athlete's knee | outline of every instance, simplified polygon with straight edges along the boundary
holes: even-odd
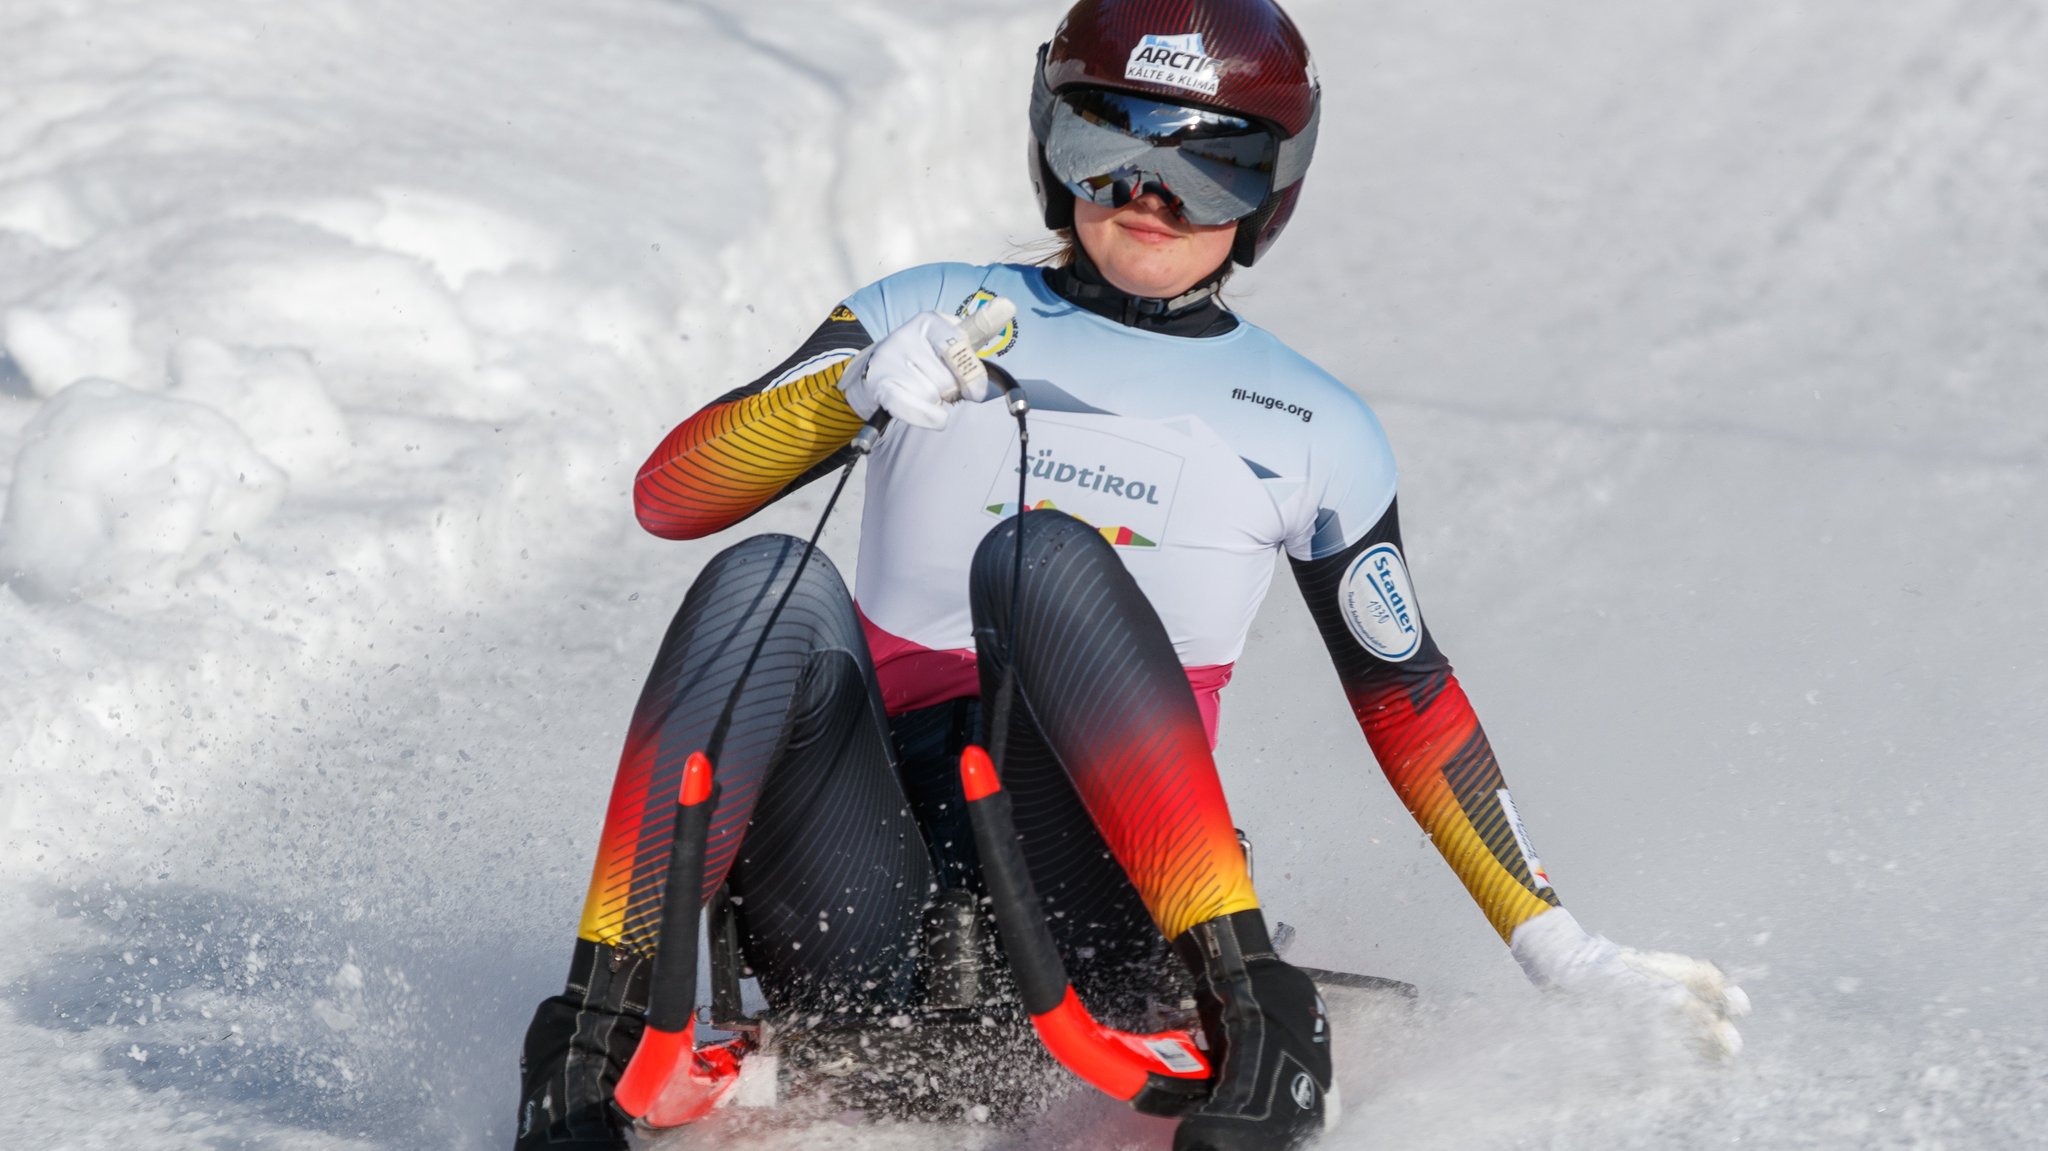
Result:
[[[691,584],[666,631],[656,658],[656,675],[701,651],[704,644],[722,644],[734,637],[755,634],[787,594],[786,610],[775,615],[775,633],[815,647],[850,647],[860,642],[861,630],[849,591],[839,573],[822,552],[815,552],[804,562],[805,540],[765,533],[737,542],[714,555]],[[792,577],[801,580],[795,588],[789,587]]]
[[[787,535],[765,534],[747,538],[719,552],[708,562],[692,584],[677,617],[678,630],[693,630],[695,620],[763,620],[786,595],[789,607],[780,617],[777,629],[807,628],[828,633],[820,637],[837,644],[858,631],[849,590],[836,568],[822,551],[812,551],[806,557],[807,542]]]
[[[1052,509],[1040,509],[1021,517],[1006,518],[985,534],[978,545],[971,569],[971,582],[975,588],[1007,590],[1016,565],[1020,527],[1026,580],[1072,563],[1119,563],[1113,549],[1096,528],[1069,514]]]
[[[765,533],[744,539],[720,551],[705,565],[693,586],[693,593],[699,588],[745,591],[771,587],[779,593],[800,564],[803,568],[801,579],[803,588],[844,593],[844,582],[827,555],[821,551],[813,551],[805,563],[806,541],[792,536],[773,533]]]

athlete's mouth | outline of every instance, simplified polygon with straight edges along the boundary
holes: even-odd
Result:
[[[1121,226],[1136,238],[1147,243],[1161,243],[1180,238],[1181,232],[1167,224],[1153,219],[1133,218],[1121,222]]]

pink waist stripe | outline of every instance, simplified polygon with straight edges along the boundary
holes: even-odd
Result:
[[[892,716],[955,699],[979,696],[976,653],[971,649],[933,650],[889,632],[859,612],[859,616],[874,663],[886,711]],[[1211,749],[1217,742],[1221,690],[1231,681],[1234,663],[1197,667],[1184,667]]]

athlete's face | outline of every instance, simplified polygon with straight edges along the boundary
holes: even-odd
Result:
[[[1204,227],[1193,226],[1173,213],[1156,193],[1146,193],[1120,208],[1107,208],[1077,198],[1074,211],[1076,239],[1111,285],[1136,296],[1170,298],[1186,292],[1214,272],[1229,257],[1238,223]]]

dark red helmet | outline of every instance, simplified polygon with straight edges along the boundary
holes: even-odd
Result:
[[[1241,219],[1232,257],[1239,265],[1251,266],[1280,234],[1292,214],[1314,149],[1319,118],[1320,88],[1307,46],[1291,19],[1272,0],[1080,0],[1068,13],[1041,54],[1034,82],[1029,165],[1047,227],[1072,227],[1073,198],[1046,158],[1053,99],[1067,89],[1099,87],[1231,114],[1265,125],[1280,140],[1269,192],[1255,210]]]

